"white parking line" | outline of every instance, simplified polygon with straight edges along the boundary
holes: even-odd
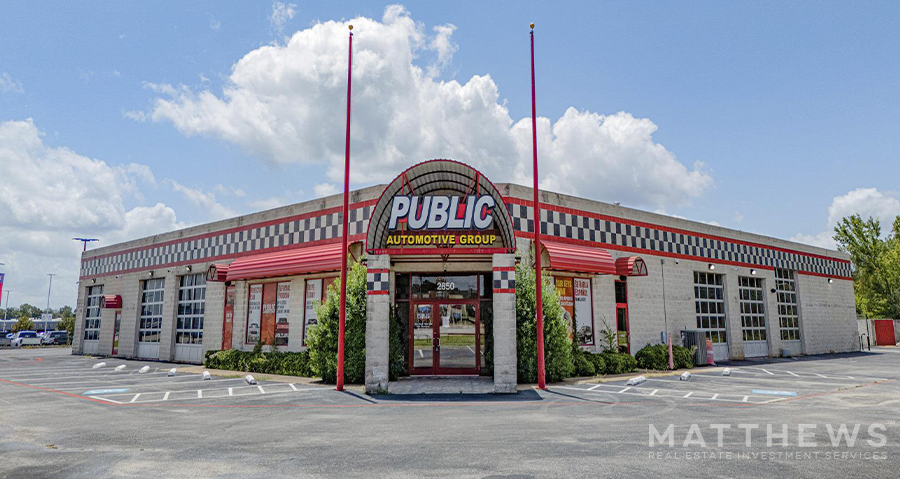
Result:
[[[229,387],[228,390],[228,396],[233,396],[233,387]]]
[[[257,387],[259,391],[261,394],[265,394],[266,392],[261,385],[257,385]]]
[[[601,384],[596,384],[598,385],[593,386],[587,389],[589,390],[593,390],[601,386],[599,385]]]
[[[710,398],[714,400],[717,398],[718,398],[719,394],[717,393],[715,394]]]
[[[799,375],[794,373],[790,371],[783,371],[786,372],[788,374],[789,374],[796,377],[800,377]]]
[[[128,402],[133,403],[142,395],[140,393],[136,394],[135,394],[133,398]]]
[[[649,396],[653,396],[657,394],[656,393],[660,390],[658,389],[654,389],[649,395]]]
[[[197,390],[197,398],[201,398],[203,397],[202,394],[202,390]]]
[[[625,388],[619,391],[619,393],[623,393],[633,388],[629,386],[630,387],[625,387]]]
[[[748,402],[749,398],[750,397],[745,395],[743,398],[743,402]]]
[[[298,390],[295,385],[294,383],[289,383],[289,386],[295,391],[297,391]],[[231,389],[230,387],[229,390]]]
[[[163,399],[163,401],[168,400],[170,393],[170,391],[167,391],[164,396]]]
[[[816,376],[827,379],[828,377],[821,374],[815,373],[814,373]]]
[[[769,399],[768,397],[763,398],[759,396],[727,395],[713,394],[709,396],[702,395],[711,393],[691,391],[682,395],[682,391],[654,389],[649,395],[642,392],[648,390],[639,388],[629,392],[625,392],[628,388],[625,390],[589,390],[585,388],[560,386],[557,386],[552,389],[564,389],[580,391],[588,395],[595,395],[618,394],[643,396],[647,397],[651,396],[662,399],[685,399],[690,398],[700,401],[713,401],[737,403],[741,402],[749,404],[765,404],[786,399],[782,398]],[[700,396],[694,395],[696,393],[701,394]]]
[[[774,377],[774,373],[771,372],[765,369],[763,369],[761,368],[762,371],[770,375],[773,375]]]
[[[691,396],[693,393],[693,391],[690,391],[692,392],[688,392],[685,396],[684,394],[683,398],[687,398]]]

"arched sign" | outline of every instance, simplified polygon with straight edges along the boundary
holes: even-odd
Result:
[[[453,160],[438,159],[417,164],[403,172],[387,186],[374,208],[367,233],[366,250],[372,254],[477,254],[510,253],[515,250],[515,239],[511,217],[499,192],[493,184],[474,168]]]

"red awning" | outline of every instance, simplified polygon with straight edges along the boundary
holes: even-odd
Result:
[[[646,265],[640,257],[636,256],[630,257],[621,257],[615,260],[616,274],[622,276],[648,276],[648,271]]]
[[[101,302],[100,307],[106,309],[122,309],[122,299],[120,295],[103,295],[101,298]]]
[[[250,256],[236,259],[229,265],[226,277],[226,281],[268,278],[331,271],[337,271],[341,270],[342,250],[342,243],[334,243]]]
[[[221,263],[217,264],[213,264],[209,266],[206,279],[211,282],[222,282],[226,281],[226,276],[229,270],[229,264]]]
[[[541,242],[549,257],[550,269],[556,270],[600,274],[616,274],[615,264],[610,254],[605,249],[549,242]]]

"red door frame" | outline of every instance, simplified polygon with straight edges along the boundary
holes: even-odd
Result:
[[[410,375],[479,375],[481,364],[481,342],[480,299],[438,299],[416,300],[410,299],[409,304],[409,341]],[[440,368],[440,326],[439,315],[440,305],[458,305],[474,305],[475,313],[475,368]],[[431,368],[413,368],[415,350],[414,339],[416,308],[420,305],[432,305],[432,355],[433,360]]]
[[[225,293],[224,304],[223,319],[222,350],[228,350],[232,349],[233,330],[234,308],[236,293],[236,285],[227,285]]]
[[[628,307],[627,298],[627,282],[620,280],[615,280],[614,284],[621,283],[625,289],[626,303],[615,302],[616,309],[615,316],[616,320],[617,332],[617,346],[618,344],[618,313],[619,309],[623,309],[625,312],[625,324],[627,341],[626,342],[627,353],[630,354],[630,346],[631,342],[630,333],[630,324]]]
[[[118,353],[118,336],[120,331],[121,315],[121,310],[116,310],[114,314],[114,323],[113,338],[111,356],[116,356]]]

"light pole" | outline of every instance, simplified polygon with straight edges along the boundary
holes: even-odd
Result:
[[[6,320],[7,319],[8,309],[9,298],[11,291],[9,290],[7,290],[6,299],[6,306],[4,310],[4,318],[2,319]]]
[[[48,290],[47,309],[48,313],[50,310],[50,293],[52,289],[52,277],[56,275],[57,274],[47,274],[50,278]]]
[[[98,240],[100,239],[92,238],[71,238],[74,240],[83,242],[83,252],[86,251],[86,247],[88,242],[100,241]]]

